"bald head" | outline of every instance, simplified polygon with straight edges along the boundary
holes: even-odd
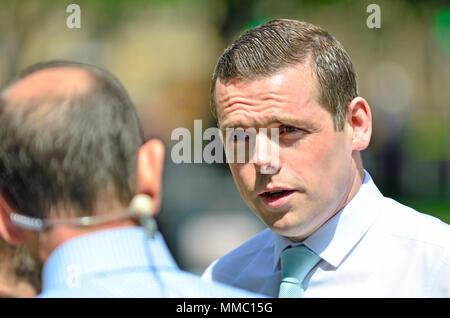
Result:
[[[4,96],[5,100],[25,101],[28,99],[49,98],[53,96],[58,97],[69,96],[73,94],[80,94],[87,91],[87,90],[92,84],[92,77],[86,70],[75,67],[57,67],[54,68],[42,69],[32,73],[20,79],[5,91]]]
[[[67,108],[71,105],[83,106],[83,104],[73,103],[78,99],[88,94],[93,89],[94,83],[94,75],[89,73],[86,69],[80,68],[76,66],[56,66],[51,68],[43,68],[23,76],[6,88],[2,96],[3,103],[5,112],[14,112],[16,117],[21,118],[24,124],[33,125],[42,125],[55,129],[65,123]],[[90,106],[86,102],[85,107]],[[25,112],[28,116],[24,117]]]
[[[137,152],[144,141],[135,108],[122,84],[109,72],[94,66],[80,63],[57,61],[37,64],[28,68],[2,92],[0,100],[0,179],[0,192],[10,205],[21,213],[34,217],[45,218],[53,207],[65,206],[81,215],[90,215],[96,213],[100,198],[106,202],[117,202],[127,206],[134,192]]]

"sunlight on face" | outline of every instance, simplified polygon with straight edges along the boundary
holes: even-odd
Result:
[[[245,201],[258,217],[270,228],[281,235],[289,237],[294,240],[302,240],[313,232],[340,209],[346,200],[350,190],[353,176],[351,134],[346,125],[342,131],[335,131],[332,116],[326,108],[318,103],[317,90],[308,65],[302,64],[286,68],[273,76],[250,81],[231,81],[224,83],[217,81],[216,86],[216,97],[219,126],[223,132],[228,128],[253,128],[257,131],[261,128],[279,128],[278,156],[279,165],[272,174],[263,173],[263,168],[269,161],[257,157],[251,162],[229,163],[237,188]],[[261,143],[270,143],[270,136],[257,133],[255,148],[261,147]]]

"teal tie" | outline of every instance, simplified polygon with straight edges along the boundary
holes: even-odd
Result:
[[[280,286],[279,295],[280,298],[296,298],[303,297],[304,291],[302,284],[303,281],[307,275],[320,259],[318,255],[302,244],[301,246],[288,248],[283,251],[281,255],[281,266],[282,278]]]

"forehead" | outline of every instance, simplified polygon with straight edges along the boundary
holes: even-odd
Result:
[[[317,91],[315,81],[310,67],[306,63],[288,67],[269,77],[265,77],[250,81],[245,81],[231,80],[225,83],[217,80],[215,90],[218,119],[221,128],[239,126],[267,125],[273,122],[280,121],[287,118],[298,117],[309,112],[314,111],[313,104],[317,104],[316,101]]]

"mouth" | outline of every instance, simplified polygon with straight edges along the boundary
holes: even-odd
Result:
[[[288,202],[295,191],[294,190],[290,190],[278,189],[279,190],[266,191],[259,194],[259,196],[266,205],[272,208],[280,207]]]

